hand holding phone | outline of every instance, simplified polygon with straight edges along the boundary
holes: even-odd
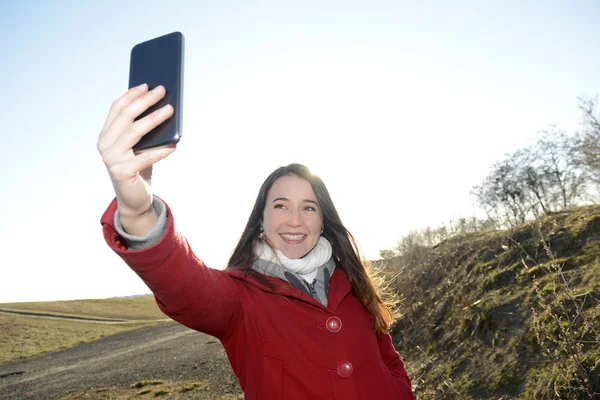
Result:
[[[130,71],[130,89],[113,103],[98,139],[97,148],[109,173],[117,199],[121,222],[128,233],[142,237],[154,226],[157,216],[152,206],[153,199],[151,185],[152,165],[172,154],[181,135],[183,68],[183,35],[175,33],[170,37],[169,44],[159,43],[157,47],[145,42],[132,49],[132,59]],[[173,68],[156,68],[157,64],[154,60],[158,57],[158,62],[168,63]],[[148,42],[161,42],[161,37]],[[170,49],[175,51],[165,51],[165,46]],[[157,49],[158,53],[153,53],[152,49]],[[180,46],[175,45],[179,40]]]
[[[164,122],[142,137],[138,143],[133,146],[134,152],[138,153],[150,149],[168,146],[178,143],[182,135],[183,99],[184,47],[184,36],[178,31],[134,45],[131,51],[129,82],[129,89],[147,83],[149,91],[162,84],[166,90],[166,94],[159,102],[149,108],[136,119],[136,121],[168,104],[172,104],[174,111],[173,117]]]

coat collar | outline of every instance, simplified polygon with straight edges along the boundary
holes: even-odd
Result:
[[[310,295],[318,301],[326,306],[328,305],[328,301],[329,283],[337,265],[332,256],[329,260],[319,267],[315,272],[316,274],[313,281],[310,282],[306,281],[304,276],[288,270],[278,263],[268,261],[260,258],[254,262],[252,269],[262,274],[274,277],[279,278],[291,284],[302,291]],[[313,285],[311,287],[315,293],[310,293],[310,289],[305,284]]]
[[[346,273],[338,263],[335,269],[330,282],[329,288],[328,303],[327,307],[311,297],[311,296],[282,279],[261,274],[255,271],[250,275],[247,276],[243,271],[231,269],[226,269],[224,272],[235,278],[240,279],[266,292],[278,294],[288,297],[292,297],[310,304],[330,312],[335,312],[344,299],[351,291],[351,286]],[[259,274],[265,279],[278,287],[275,291],[262,284],[252,275]]]

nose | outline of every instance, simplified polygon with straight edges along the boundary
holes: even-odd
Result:
[[[292,227],[297,227],[302,225],[302,221],[301,214],[299,210],[291,210],[289,214],[288,215],[288,225]]]

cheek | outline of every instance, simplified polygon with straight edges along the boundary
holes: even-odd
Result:
[[[266,230],[272,230],[276,229],[279,225],[278,219],[276,214],[269,212],[265,212],[263,216],[263,228]]]
[[[311,232],[316,234],[320,234],[320,231],[323,225],[320,217],[317,217],[315,218],[309,222],[310,226]]]

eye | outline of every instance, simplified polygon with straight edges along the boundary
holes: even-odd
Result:
[[[305,210],[310,211],[317,211],[316,207],[309,205],[305,207]]]
[[[285,209],[285,205],[280,203],[276,204],[274,206],[275,209]]]

